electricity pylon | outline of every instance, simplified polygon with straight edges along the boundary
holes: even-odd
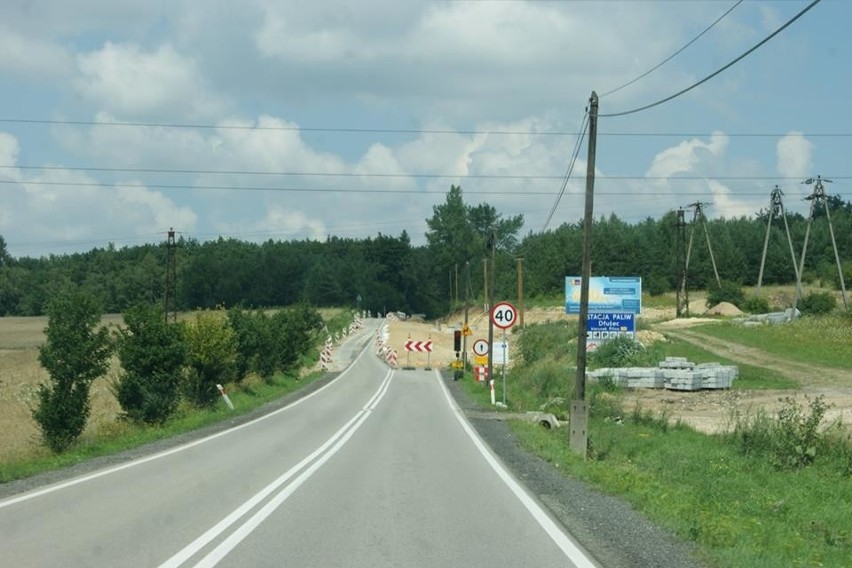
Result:
[[[703,207],[710,204],[698,201],[688,205],[688,207],[694,208],[694,212],[690,234],[682,276],[680,289],[682,293],[678,296],[680,299],[681,294],[686,297],[688,286],[688,274],[692,248],[694,240],[695,227],[697,222],[700,221],[704,230],[705,237],[717,285],[721,290],[721,283],[717,268],[707,227],[706,218],[703,211]],[[686,315],[689,316],[689,307],[687,301],[686,308]]]
[[[805,236],[802,253],[797,276],[797,291],[801,286],[801,279],[805,261],[811,225],[814,218],[816,209],[819,203],[823,206],[828,222],[830,235],[839,276],[844,307],[848,311],[848,304],[845,285],[842,268],[837,247],[831,218],[823,183],[831,183],[832,180],[822,178],[819,175],[815,178],[810,178],[801,183],[809,185],[813,184],[814,188],[813,193],[804,199],[812,201]],[[796,302],[793,307],[795,314]]]
[[[768,214],[767,227],[756,289],[756,295],[759,295],[762,283],[772,221],[776,217],[780,217],[783,221],[788,242],[795,276],[797,284],[796,291],[796,298],[801,298],[801,293],[799,273],[799,269],[797,264],[788,223],[783,203],[783,191],[776,185],[771,194]]]
[[[176,267],[175,250],[176,246],[174,229],[170,228],[167,234],[166,253],[166,279],[164,299],[164,313],[166,323],[171,318],[172,322],[176,322],[177,317],[176,306]]]

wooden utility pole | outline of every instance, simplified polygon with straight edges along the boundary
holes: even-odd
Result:
[[[484,297],[484,311],[488,313],[490,302],[488,287],[488,261],[487,256],[483,258],[483,275]]]
[[[454,266],[455,288],[455,304],[457,305],[459,301],[458,282],[459,284],[458,273],[458,264],[457,262]]]
[[[489,348],[487,357],[488,357],[489,386],[493,386],[494,376],[493,358],[494,344],[494,328],[493,321],[491,317],[491,312],[492,306],[489,302],[487,310],[488,324],[488,340]],[[487,245],[490,249],[492,258],[491,263],[490,280],[488,284],[489,300],[493,303],[494,293],[494,286],[496,270],[495,271],[496,249],[496,242],[495,235],[492,230],[487,241]]]
[[[576,453],[586,456],[588,447],[588,408],[585,398],[586,348],[589,292],[591,273],[591,260],[595,165],[598,112],[598,96],[593,90],[590,99],[589,111],[588,148],[584,224],[584,243],[578,330],[577,361],[577,368],[569,418],[570,436],[570,447]]]
[[[523,257],[518,257],[517,260],[518,286],[518,300],[519,322],[522,330],[525,328],[524,323],[524,304],[523,281]]]
[[[466,261],[465,265],[466,277],[466,281],[464,289],[464,300],[465,304],[464,313],[464,324],[462,337],[463,347],[462,359],[463,363],[463,369],[466,373],[467,365],[467,339],[469,327],[469,296],[471,284],[470,279],[470,262]]]

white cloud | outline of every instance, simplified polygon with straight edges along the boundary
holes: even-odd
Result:
[[[172,116],[205,117],[217,114],[223,110],[224,104],[216,96],[209,94],[193,60],[177,52],[171,44],[164,44],[155,50],[147,51],[135,44],[116,44],[108,41],[100,50],[78,55],[78,64],[81,76],[76,82],[78,92],[108,112],[131,117],[158,115]]]
[[[115,187],[114,198],[108,204],[110,214],[113,218],[122,220],[132,228],[137,235],[148,235],[156,233],[161,233],[168,228],[175,228],[187,232],[192,232],[196,230],[198,218],[196,213],[189,207],[176,205],[173,201],[160,192],[150,190],[144,184],[137,182],[120,184]]]
[[[25,78],[31,81],[46,82],[51,81],[66,80],[71,76],[74,65],[72,55],[63,47],[50,41],[23,35],[13,30],[0,25],[0,72],[9,72]]]
[[[260,241],[269,238],[324,240],[329,234],[322,220],[310,217],[302,211],[291,210],[281,205],[274,205],[268,209],[263,217],[255,221],[250,222],[248,226],[251,234],[257,234]],[[236,232],[234,224],[225,224],[220,227],[226,234]],[[240,225],[238,232],[245,232],[246,225]]]
[[[675,147],[669,148],[659,153],[655,156],[652,164],[646,175],[650,177],[669,177],[677,174],[692,173],[702,173],[708,163],[712,163],[715,159],[723,155],[728,145],[729,137],[722,132],[713,132],[708,143],[696,138],[682,142]]]
[[[776,146],[777,164],[778,171],[784,178],[803,179],[812,175],[813,165],[812,161],[814,146],[800,131],[791,131],[779,140]]]

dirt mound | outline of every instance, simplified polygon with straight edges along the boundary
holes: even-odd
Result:
[[[743,315],[742,311],[734,305],[728,302],[720,302],[714,306],[709,309],[706,313],[709,315],[724,316],[736,316]]]

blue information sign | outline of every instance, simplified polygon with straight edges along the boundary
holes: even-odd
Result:
[[[589,312],[622,312],[636,314],[641,313],[641,277],[591,277],[589,285],[589,301],[588,308]],[[581,277],[570,277],[565,278],[565,314],[579,314],[580,310]]]
[[[589,313],[587,320],[587,347],[600,345],[608,340],[624,335],[628,336],[635,339],[635,314],[629,313],[618,312],[616,313]]]

